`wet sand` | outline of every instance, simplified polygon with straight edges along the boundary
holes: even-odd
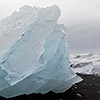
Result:
[[[68,90],[66,92],[57,94],[53,92],[49,92],[49,93],[43,95],[41,94],[36,94],[24,95],[12,98],[6,99],[9,100],[100,100],[100,78],[99,76],[91,75],[78,75],[81,76],[83,79],[83,81],[74,85]],[[0,100],[7,100],[4,98],[0,97]]]

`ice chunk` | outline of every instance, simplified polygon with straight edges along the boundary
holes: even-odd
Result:
[[[15,13],[11,16],[9,18],[9,22],[11,22],[13,17],[18,14],[18,16],[20,12],[20,15],[22,26],[17,25],[16,27],[19,27],[19,29],[23,29],[22,31],[16,30],[14,32],[11,28],[7,34],[6,44],[8,42],[7,46],[11,48],[10,49],[6,48],[4,48],[5,52],[1,53],[0,60],[0,73],[2,74],[0,78],[0,95],[8,98],[11,97],[23,94],[38,93],[45,93],[51,90],[57,93],[59,92],[63,92],[68,89],[74,84],[81,81],[82,79],[74,73],[71,69],[69,65],[69,56],[66,41],[66,28],[62,25],[58,25],[57,22],[60,15],[60,9],[55,5],[50,7],[44,8],[34,8],[26,6],[22,7],[19,12]],[[12,34],[12,30],[14,35],[13,35],[16,42],[12,41],[9,44],[9,39],[10,41]],[[28,24],[23,28],[24,23],[25,24],[24,20],[25,20],[28,19],[27,22]],[[20,34],[21,38],[16,37],[17,34]],[[18,23],[19,19],[16,19],[16,23]],[[4,20],[3,19],[4,23],[8,18]],[[10,25],[14,25],[14,21],[13,23]],[[35,12],[35,16],[33,13]],[[7,26],[5,24],[5,26],[3,28]],[[6,37],[4,34],[4,38]],[[34,15],[34,17],[30,17],[33,16]],[[7,30],[6,27],[5,30]],[[30,12],[32,13],[27,13]]]
[[[93,69],[93,63],[91,62],[82,62],[84,63],[79,63],[73,66],[72,68],[73,72],[77,73],[86,74],[91,74],[91,73]]]
[[[72,68],[72,70],[76,73],[91,74],[96,74],[100,75],[100,54],[98,53],[87,53],[83,54],[73,55],[70,56],[70,60]]]

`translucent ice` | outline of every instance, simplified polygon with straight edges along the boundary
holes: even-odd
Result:
[[[8,98],[11,97],[23,94],[37,93],[41,93],[43,94],[51,90],[57,93],[59,92],[63,92],[71,87],[73,84],[78,82],[82,80],[82,79],[72,72],[72,71],[69,65],[69,58],[66,41],[66,28],[62,25],[58,25],[57,22],[60,15],[60,11],[58,7],[55,5],[50,7],[44,8],[38,8],[34,7],[34,8],[27,6],[22,7],[19,12],[15,12],[9,17],[5,19],[0,22],[0,33],[1,31],[0,42],[2,39],[2,43],[0,43],[0,48],[4,45],[5,45],[1,51],[0,56],[0,95]]]

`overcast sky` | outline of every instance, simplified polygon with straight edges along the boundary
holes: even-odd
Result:
[[[94,36],[90,37],[89,37],[91,32],[91,35],[95,35],[95,30],[96,32],[97,38],[99,34],[100,37],[100,27],[99,29],[100,25],[100,0],[0,0],[0,19],[4,18],[8,16],[13,12],[16,10],[17,10],[24,5],[28,5],[40,7],[45,7],[50,6],[54,4],[58,5],[61,10],[61,16],[59,20],[59,23],[64,23],[68,30],[69,41],[68,39],[70,45],[71,45],[72,48],[74,44],[75,48],[76,46],[74,43],[72,46],[71,41],[75,41],[75,38],[79,37],[80,39],[80,36],[75,35],[75,33],[78,34],[86,34],[83,37],[87,35],[88,33],[88,38],[92,39],[93,37]],[[77,42],[79,42],[78,39]],[[74,33],[74,38],[73,36]]]

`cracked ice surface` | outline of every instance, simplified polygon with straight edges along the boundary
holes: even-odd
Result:
[[[57,93],[59,92],[63,92],[68,89],[74,84],[82,80],[80,77],[79,77],[74,73],[72,71],[69,65],[69,58],[66,41],[66,28],[62,25],[58,25],[57,22],[60,15],[60,9],[55,5],[50,7],[44,8],[39,8],[27,6],[22,7],[19,12],[14,12],[11,16],[7,18],[2,20],[0,23],[0,42],[0,47],[4,46],[3,47],[0,52],[0,95],[8,98],[11,97],[23,94],[38,93],[45,93],[51,90]]]

